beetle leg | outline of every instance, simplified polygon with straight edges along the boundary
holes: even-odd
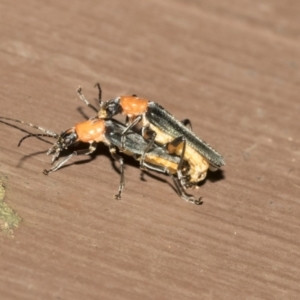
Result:
[[[185,119],[180,122],[190,130],[192,131],[192,124],[190,120],[189,119]]]
[[[144,162],[142,167],[143,167],[149,170],[153,170],[159,172],[168,174],[173,180],[177,193],[180,197],[186,201],[193,203],[197,205],[202,204],[201,197],[198,199],[191,195],[187,194],[184,190],[184,188],[181,183],[179,179],[175,177],[169,172],[168,168],[160,167]]]
[[[23,141],[28,138],[31,137],[36,137],[41,140],[44,141],[46,140],[43,139],[39,137],[52,137],[54,136],[50,135],[42,133],[43,134],[28,134],[22,138],[20,140],[17,146],[20,147]]]
[[[157,134],[147,126],[144,126],[142,130],[142,136],[143,136],[145,140],[149,140],[149,142],[147,146],[145,148],[142,155],[140,162],[140,164],[141,168],[144,164],[146,154],[147,154],[153,145]]]
[[[178,178],[175,178],[171,173],[170,175],[172,178],[175,186],[180,197],[186,201],[193,203],[197,205],[203,204],[202,203],[201,197],[199,198],[198,199],[191,195],[188,195],[184,190],[184,188]]]
[[[121,199],[121,195],[125,184],[124,179],[124,167],[123,158],[116,153],[116,147],[112,146],[109,146],[109,150],[113,159],[119,161],[120,165],[120,181],[118,194],[115,195],[116,200],[120,200]]]
[[[128,125],[122,133],[121,142],[121,148],[120,150],[121,152],[124,151],[125,145],[126,136],[129,130],[132,128],[141,121],[142,117],[142,115],[139,115],[132,123]]]
[[[157,172],[164,173],[170,175],[168,169],[164,167],[162,167],[143,161],[143,164],[141,161],[141,166],[140,164],[141,169],[148,170],[152,170]]]
[[[98,143],[94,142],[92,143],[91,143],[89,148],[87,149],[86,149],[75,151],[71,154],[65,158],[55,164],[51,169],[47,170],[46,169],[42,172],[46,175],[47,175],[58,170],[59,169],[69,160],[74,156],[83,155],[88,155],[94,152]]]
[[[149,163],[143,162],[143,164],[141,167],[145,168],[143,169],[153,170],[159,172],[168,174],[173,180],[177,193],[180,197],[186,201],[193,203],[197,205],[201,204],[202,203],[201,198],[197,199],[191,195],[188,195],[184,190],[184,188],[179,180],[175,177],[169,172],[168,168],[160,167]]]
[[[184,136],[181,136],[174,139],[174,140],[168,143],[167,143],[166,147],[169,153],[179,155],[178,153],[181,149],[180,157],[180,161],[178,165],[177,172],[178,179],[181,181],[183,186],[185,185],[184,181],[184,177],[182,173],[183,166],[184,162],[185,153],[186,145],[186,140]]]

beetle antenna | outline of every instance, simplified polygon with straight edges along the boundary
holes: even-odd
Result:
[[[84,96],[82,92],[82,88],[79,85],[79,88],[77,90],[78,95],[81,100],[88,106],[94,110],[96,112],[98,112],[98,109],[87,100],[85,96]]]
[[[100,108],[103,102],[102,99],[102,90],[100,84],[101,83],[96,83],[94,87],[97,87],[98,91],[98,98],[99,106]]]
[[[38,137],[36,138],[43,137],[50,137],[57,138],[52,135],[41,133],[43,134],[29,134],[20,139],[19,144],[18,142],[18,147],[20,147],[23,141],[28,138],[31,137]]]
[[[0,116],[0,119],[10,121],[16,122],[30,127],[34,128],[43,132],[44,132],[45,135],[50,136],[56,138],[57,138],[60,136],[56,133],[39,126],[26,122],[21,120],[9,118]]]

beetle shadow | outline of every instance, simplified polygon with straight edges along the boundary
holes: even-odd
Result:
[[[44,138],[38,136],[34,136],[34,133],[33,133],[28,130],[24,129],[20,127],[19,126],[19,125],[12,124],[2,120],[0,120],[0,122],[13,128],[17,129],[22,132],[27,134],[27,135],[31,134],[36,138],[49,144],[53,144]],[[21,137],[20,141],[19,141],[17,146],[19,147],[19,142],[20,142],[22,138]],[[33,126],[32,129],[34,129]]]
[[[176,190],[174,186],[167,180],[161,177],[162,174],[165,177],[169,175],[162,173],[157,173],[160,175],[157,175],[153,172],[146,170],[141,170],[140,167],[139,161],[135,160],[133,157],[124,155],[122,153],[118,152],[118,156],[119,155],[123,158],[125,169],[124,173],[126,178],[126,166],[130,166],[140,170],[140,180],[146,182],[145,175],[146,175],[154,179],[169,185],[176,193]],[[112,158],[109,151],[107,147],[106,146],[107,150],[103,154],[108,155],[109,159],[110,159],[112,168],[119,174],[120,174],[120,167],[118,162]]]
[[[89,115],[85,112],[85,109],[87,109],[91,112],[92,116],[92,117],[96,117],[97,116],[97,112],[93,109],[90,106],[89,108],[86,104],[86,106],[80,106],[76,108],[78,109],[76,109],[83,118],[87,120],[91,118],[91,116],[87,116]],[[99,109],[100,110],[98,99],[93,98],[95,99],[94,100],[95,104],[93,106]]]
[[[33,137],[42,141],[46,143],[46,144],[53,145],[54,143],[53,141],[49,141],[49,140],[43,137],[37,136],[33,133],[26,129],[21,128],[22,124],[13,124],[9,123],[4,120],[0,120],[0,122],[11,127],[19,130],[27,135],[33,135],[30,137]],[[66,150],[61,151],[59,158],[62,159],[77,150],[86,149],[88,148],[88,145],[83,143],[79,143],[79,144]],[[62,169],[69,166],[73,164],[81,164],[86,163],[92,161],[96,158],[97,154],[97,152],[90,154],[87,159],[82,159],[78,161],[73,161],[70,163],[63,165],[63,166],[59,168]],[[39,151],[28,154],[23,156],[19,161],[17,165],[17,167],[21,167],[24,162],[25,161],[29,159],[38,155],[47,153],[48,150],[42,150],[44,151]],[[77,109],[80,113],[85,119],[89,119],[88,115],[84,113],[84,111],[82,107],[80,107]],[[18,141],[17,147],[21,146],[19,144],[22,139],[22,138]],[[32,127],[33,131],[36,128]],[[54,138],[55,142],[58,139]],[[52,137],[48,137],[46,138],[50,138]],[[24,141],[22,141],[23,145]]]
[[[150,171],[145,170],[141,170],[140,175],[140,179],[141,181],[146,182],[145,175],[146,175],[156,180],[164,183],[170,186],[175,193],[177,194],[177,191],[174,185],[167,180],[160,177],[161,176],[156,175]],[[163,173],[159,173],[159,174],[164,176],[165,177],[171,177],[168,175]]]
[[[220,169],[217,170],[213,172],[208,172],[207,176],[207,180],[212,181],[210,182],[215,182],[220,181],[225,179],[225,174],[224,170]]]
[[[83,155],[79,155],[77,159],[72,158],[70,162],[60,167],[60,170],[64,168],[69,167],[74,164],[78,165],[92,162],[98,155],[102,155],[106,156],[110,159],[113,169],[120,175],[120,167],[118,162],[113,159],[109,151],[109,148],[104,145],[103,143],[99,143],[95,152],[84,156],[84,159],[81,158]],[[168,176],[167,174],[161,173],[156,175],[155,172],[141,170],[140,175],[140,180],[146,182],[145,175],[150,177],[154,179],[167,184],[177,193],[176,188],[168,180],[164,179],[161,175]],[[206,180],[213,182],[225,179],[224,173],[222,170],[218,170],[214,172],[208,172],[206,179],[199,183],[198,182],[198,186],[204,185]],[[69,149],[61,151],[59,158],[62,159],[72,153],[76,150],[87,149],[89,144],[80,143],[74,147],[70,147]],[[123,157],[125,167],[127,165],[132,166],[139,169],[139,162],[132,157],[121,154],[123,153],[118,153]],[[24,161],[28,159],[37,155],[43,154],[47,152],[47,150],[39,151],[23,156],[18,163],[17,167],[21,167]],[[17,129],[27,134],[32,134],[31,132],[25,129],[18,127],[18,125],[11,124],[5,121],[0,120],[0,122]],[[76,109],[82,116],[85,119],[91,119],[85,112],[85,107],[81,106]],[[51,145],[53,145],[53,142],[51,142],[42,137],[34,136],[34,137]],[[89,110],[96,112],[89,108],[87,109]],[[126,177],[126,170],[125,175]]]
[[[160,176],[156,175],[150,171],[144,170],[140,170],[140,180],[146,182],[145,175],[146,175],[154,179],[167,184],[176,192],[176,190],[174,186],[167,180],[160,177]],[[120,174],[120,167],[118,162],[112,158],[107,146],[106,148],[105,146],[100,151],[99,147],[96,148],[98,149],[94,152],[97,153],[101,151],[101,155],[105,155],[109,157],[111,164],[112,168],[119,174]],[[122,153],[118,153],[118,155],[121,155],[124,161],[124,163],[125,169],[127,165],[140,169],[139,166],[139,162],[132,157],[130,156],[122,155]],[[84,107],[80,106],[81,107],[77,107],[77,111],[81,114],[82,117],[86,119],[90,119],[90,118],[85,112],[85,111]],[[96,107],[100,105],[99,104],[98,99],[94,99],[95,104],[96,102]],[[161,173],[159,174],[161,175],[168,176],[167,174]],[[90,110],[94,112],[94,110],[90,109]],[[126,173],[126,171],[123,172]],[[101,146],[103,145],[102,143]]]
[[[77,110],[82,117],[87,120],[89,120],[91,117],[88,116],[85,112],[84,108],[81,106],[76,108],[78,109]],[[95,111],[91,110],[93,109],[90,109],[93,113],[94,112],[95,115]]]
[[[141,170],[140,176],[140,180],[145,182],[147,181],[145,177],[145,175],[150,177],[154,179],[167,184],[177,193],[176,189],[172,183],[171,183],[167,180],[161,177],[162,174],[165,178],[165,176],[169,176],[167,174],[161,173],[158,175],[154,174],[156,173],[151,171],[145,170]],[[216,182],[225,179],[224,172],[223,170],[219,169],[213,172],[209,171],[205,179],[197,184],[199,187],[204,185],[206,181],[207,180],[208,180],[212,182]],[[118,166],[118,162],[113,159],[110,154],[107,147],[103,147],[107,149],[105,150],[101,149],[101,155],[105,154],[106,155],[110,158],[111,164],[114,170],[119,174],[120,174],[120,166]],[[128,165],[132,166],[136,168],[139,168],[139,162],[132,157],[124,155],[123,157],[122,153],[120,154],[123,158],[125,167]],[[89,119],[90,117],[85,113],[84,106],[83,108],[82,106],[77,108],[77,110],[85,119]],[[97,104],[98,105],[97,99],[93,99]],[[96,152],[99,151],[98,146]]]
[[[72,160],[68,163],[60,167],[59,170],[70,166],[74,164],[76,165],[79,164],[83,164],[92,161],[96,159],[97,155],[96,153],[93,153],[88,156],[81,155],[75,156],[74,155],[74,159],[76,157],[82,158],[80,157],[85,157],[85,159],[81,159],[78,161],[72,161]],[[83,149],[87,149],[87,147],[79,146],[77,147],[70,147],[69,149],[61,151],[58,162],[59,161],[63,159],[74,152],[74,151]],[[46,154],[48,150],[42,150],[44,151],[39,151],[25,155],[20,159],[18,164],[17,167],[21,167],[25,161],[31,158],[41,154]],[[52,165],[50,161],[50,166]]]
[[[48,144],[52,145],[53,143],[49,141],[45,138],[37,136],[34,135],[35,134],[26,129],[19,127],[19,125],[12,124],[2,120],[0,120],[0,122],[11,127],[19,130],[27,135],[32,135],[32,137],[33,137],[42,141]],[[22,164],[23,160],[25,160],[33,156],[48,152],[45,149],[44,151],[40,151],[23,156],[23,158],[21,158],[17,166],[18,167],[20,167]],[[18,143],[17,145],[18,149],[21,145],[20,144],[20,141],[24,138],[21,138]]]

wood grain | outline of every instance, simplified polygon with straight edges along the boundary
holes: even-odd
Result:
[[[94,114],[77,99],[76,90],[80,84],[87,98],[93,102],[97,95],[93,85],[98,81],[102,84],[104,100],[123,94],[135,94],[158,102],[180,119],[190,118],[194,132],[223,154],[227,164],[217,176],[211,173],[195,194],[203,197],[204,205],[196,206],[182,200],[174,193],[171,180],[165,176],[146,176],[142,182],[137,164],[126,158],[126,187],[121,201],[115,201],[112,196],[117,191],[119,176],[105,147],[100,147],[95,156],[77,158],[59,172],[44,177],[42,170],[49,167],[51,159],[44,154],[50,145],[35,139],[28,140],[18,149],[17,142],[25,133],[1,123],[0,158],[0,174],[7,177],[5,200],[23,220],[13,237],[1,234],[0,277],[0,299],[271,299],[298,299],[300,271],[299,231],[300,197],[300,100],[300,85],[299,58],[300,50],[299,1],[293,1],[190,1],[107,1],[13,1],[1,0],[0,5],[0,74],[1,78],[0,115],[20,119],[37,124],[59,133],[86,118]],[[30,128],[18,126],[31,132]]]

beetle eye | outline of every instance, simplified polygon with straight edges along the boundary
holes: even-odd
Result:
[[[66,144],[63,146],[67,147],[74,143],[77,138],[77,136],[75,132],[73,132],[67,136],[64,140],[64,144]]]
[[[121,106],[119,102],[119,98],[118,98],[111,100],[106,103],[104,107],[105,110],[107,114],[107,118],[110,118],[117,114],[122,112],[122,110]]]
[[[111,111],[111,112],[115,110],[116,104],[114,103],[110,103],[107,108],[107,110]]]

